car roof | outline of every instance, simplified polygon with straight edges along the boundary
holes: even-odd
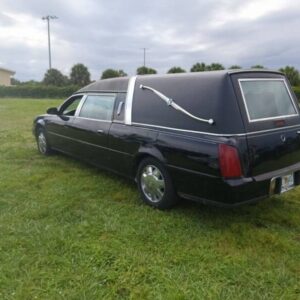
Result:
[[[220,78],[224,78],[224,76],[229,75],[241,73],[270,73],[283,75],[283,73],[278,71],[265,69],[235,69],[231,70],[220,70],[216,71],[194,72],[185,73],[165,74],[137,75],[136,77],[145,79],[146,80],[155,77],[155,78],[163,81],[167,78],[169,79],[173,78],[175,79],[182,78],[182,80],[187,81],[192,78],[198,77],[202,79],[207,78],[213,78],[215,79]],[[119,78],[104,79],[96,81],[80,89],[75,93],[96,92],[126,92],[128,85],[130,77],[117,77]]]
[[[82,88],[75,93],[94,92],[126,92],[128,87],[129,77],[120,77],[116,78],[106,79],[96,81]]]

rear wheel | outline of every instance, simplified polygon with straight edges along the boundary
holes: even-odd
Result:
[[[165,209],[170,208],[175,205],[178,200],[178,198],[175,192],[171,178],[168,172],[164,166],[157,160],[152,158],[145,158],[139,165],[137,175],[137,182],[139,190],[144,201],[147,204],[161,209]]]
[[[48,155],[52,153],[51,147],[50,146],[47,140],[44,129],[40,128],[37,130],[37,134],[36,136],[38,149],[40,153],[44,155]]]

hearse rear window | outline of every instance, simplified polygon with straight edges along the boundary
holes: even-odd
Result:
[[[292,99],[287,86],[283,79],[239,79],[239,82],[248,117],[250,122],[261,121],[271,119],[281,118],[294,116],[298,114],[297,110]]]
[[[108,94],[110,95],[88,95],[84,102],[79,114],[79,117],[101,120],[106,121],[111,121],[114,105],[114,101],[116,96],[112,94]]]

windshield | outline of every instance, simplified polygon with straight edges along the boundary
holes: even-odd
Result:
[[[298,115],[298,113],[287,87],[285,81],[282,79],[240,79],[239,82],[241,89],[243,98],[246,108],[248,118],[250,122],[287,117]]]

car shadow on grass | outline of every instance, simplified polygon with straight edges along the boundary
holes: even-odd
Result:
[[[297,201],[299,193],[297,189],[291,197],[288,192],[286,196],[276,196],[271,198],[265,199],[253,204],[246,204],[231,208],[206,205],[196,202],[184,199],[180,199],[176,206],[163,212],[169,217],[176,216],[192,219],[196,221],[206,222],[212,224],[216,227],[220,227],[229,226],[238,222],[247,223],[252,226],[260,228],[266,228],[271,225],[276,225],[291,228],[298,227],[299,218],[297,217],[299,213],[299,204]],[[63,159],[63,163],[69,163],[74,167],[84,170],[90,174],[105,178],[112,182],[118,182],[129,194],[134,195],[134,200],[130,199],[130,205],[137,205],[138,209],[143,205],[134,181],[117,174],[96,167],[63,154],[53,156],[59,160]],[[116,201],[120,202],[118,194],[118,197],[112,197],[112,201]],[[152,209],[157,212],[157,209],[149,207],[148,209]],[[123,199],[122,202],[127,201],[127,199]]]
[[[229,227],[233,225],[241,224],[256,228],[266,229],[274,226],[292,230],[299,228],[299,207],[298,203],[287,200],[288,196],[284,198],[281,196],[276,196],[274,197],[262,200],[254,204],[247,204],[232,208],[227,208],[212,206],[190,201],[182,200],[177,207],[174,208],[174,212],[181,215],[185,215],[196,220],[210,224],[215,228],[222,229],[220,228]]]

